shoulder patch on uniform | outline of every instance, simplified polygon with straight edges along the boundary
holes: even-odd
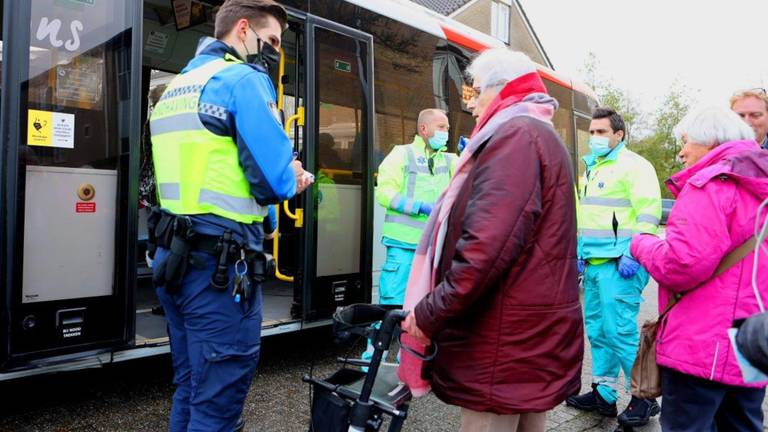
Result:
[[[276,104],[272,101],[268,101],[268,105],[270,110],[278,123],[282,124],[282,120],[279,109],[278,109]]]

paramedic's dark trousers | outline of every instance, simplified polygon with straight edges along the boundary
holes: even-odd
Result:
[[[197,252],[193,254],[205,264],[199,268],[189,264],[180,290],[176,295],[168,295],[163,287],[157,287],[157,294],[164,308],[168,325],[174,372],[174,383],[177,387],[173,400],[169,428],[170,432],[193,431],[212,432],[216,431],[229,432],[233,430],[238,420],[258,362],[262,313],[261,288],[254,285],[253,294],[249,300],[236,303],[232,294],[232,284],[226,291],[219,291],[210,286],[209,281],[216,264],[213,256]],[[169,256],[166,249],[158,247],[153,268],[158,266]],[[230,280],[233,280],[233,266],[230,264]]]
[[[661,425],[664,432],[763,432],[763,414],[761,406],[765,395],[765,388],[747,388],[726,385],[703,379],[661,367],[662,398]]]

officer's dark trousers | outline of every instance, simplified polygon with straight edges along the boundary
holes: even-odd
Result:
[[[231,287],[225,291],[218,291],[210,286],[209,281],[215,267],[214,257],[203,253],[192,253],[205,264],[202,269],[189,265],[180,290],[176,295],[168,295],[162,286],[157,287],[157,294],[164,308],[168,325],[174,370],[174,383],[178,386],[174,395],[169,428],[170,432],[193,431],[232,431],[239,417],[258,362],[262,313],[261,288],[254,289],[254,294],[248,302],[235,303]],[[153,265],[156,269],[169,255],[166,249],[158,248]],[[231,278],[233,269],[230,265]]]
[[[678,372],[667,368],[662,368],[662,395],[661,422],[662,430],[666,432],[740,432],[763,431],[763,415],[761,407],[765,394],[765,389],[755,389],[725,385]]]

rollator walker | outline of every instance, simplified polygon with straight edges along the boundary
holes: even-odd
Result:
[[[394,338],[398,338],[402,331],[399,325],[406,317],[408,312],[398,309],[399,305],[381,305],[355,304],[337,310],[333,317],[333,325],[337,343],[349,344],[365,336],[373,341],[374,352],[370,361],[355,359],[338,358],[339,363],[364,368],[368,371],[344,367],[325,380],[316,379],[310,376],[304,376],[303,381],[312,384],[314,395],[311,409],[310,432],[372,432],[379,431],[384,422],[385,416],[391,417],[388,432],[400,431],[407,416],[411,393],[407,386],[399,381],[397,374],[397,364],[382,362]],[[432,349],[432,355],[425,357],[401,347],[427,361],[433,359],[436,349]]]

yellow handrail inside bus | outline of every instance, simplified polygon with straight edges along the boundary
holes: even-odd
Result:
[[[305,126],[305,110],[303,106],[296,107],[296,114],[288,118],[285,124],[285,130],[286,134],[290,134],[291,127],[293,122],[296,122],[298,126]]]
[[[274,233],[273,242],[273,251],[275,262],[275,275],[277,279],[282,281],[289,282],[294,282],[294,277],[285,275],[280,272],[279,263],[279,211],[280,207],[278,206],[276,211],[277,227]]]
[[[283,202],[283,208],[286,215],[295,221],[295,227],[299,228],[303,227],[303,209],[297,208],[294,214],[289,208],[288,202],[287,200]],[[299,106],[295,115],[292,116],[286,121],[285,128],[286,133],[289,133],[292,123],[296,122],[297,125],[304,126],[305,122],[305,111],[303,106]]]
[[[285,52],[281,46],[280,51],[280,58],[278,76],[278,95],[277,104],[278,110],[282,111],[284,103],[284,90],[283,77],[285,73]]]
[[[278,205],[276,209],[276,228],[273,239],[273,251],[275,263],[275,275],[278,280],[292,283],[294,281],[294,277],[285,275],[280,272],[279,261],[279,236],[280,232],[279,225],[279,218],[280,206]],[[278,78],[278,98],[277,100],[278,110],[282,111],[284,103],[284,89],[283,78],[285,70],[285,52],[281,47],[280,52],[280,58]],[[286,122],[286,134],[290,129],[288,125],[290,122]]]

